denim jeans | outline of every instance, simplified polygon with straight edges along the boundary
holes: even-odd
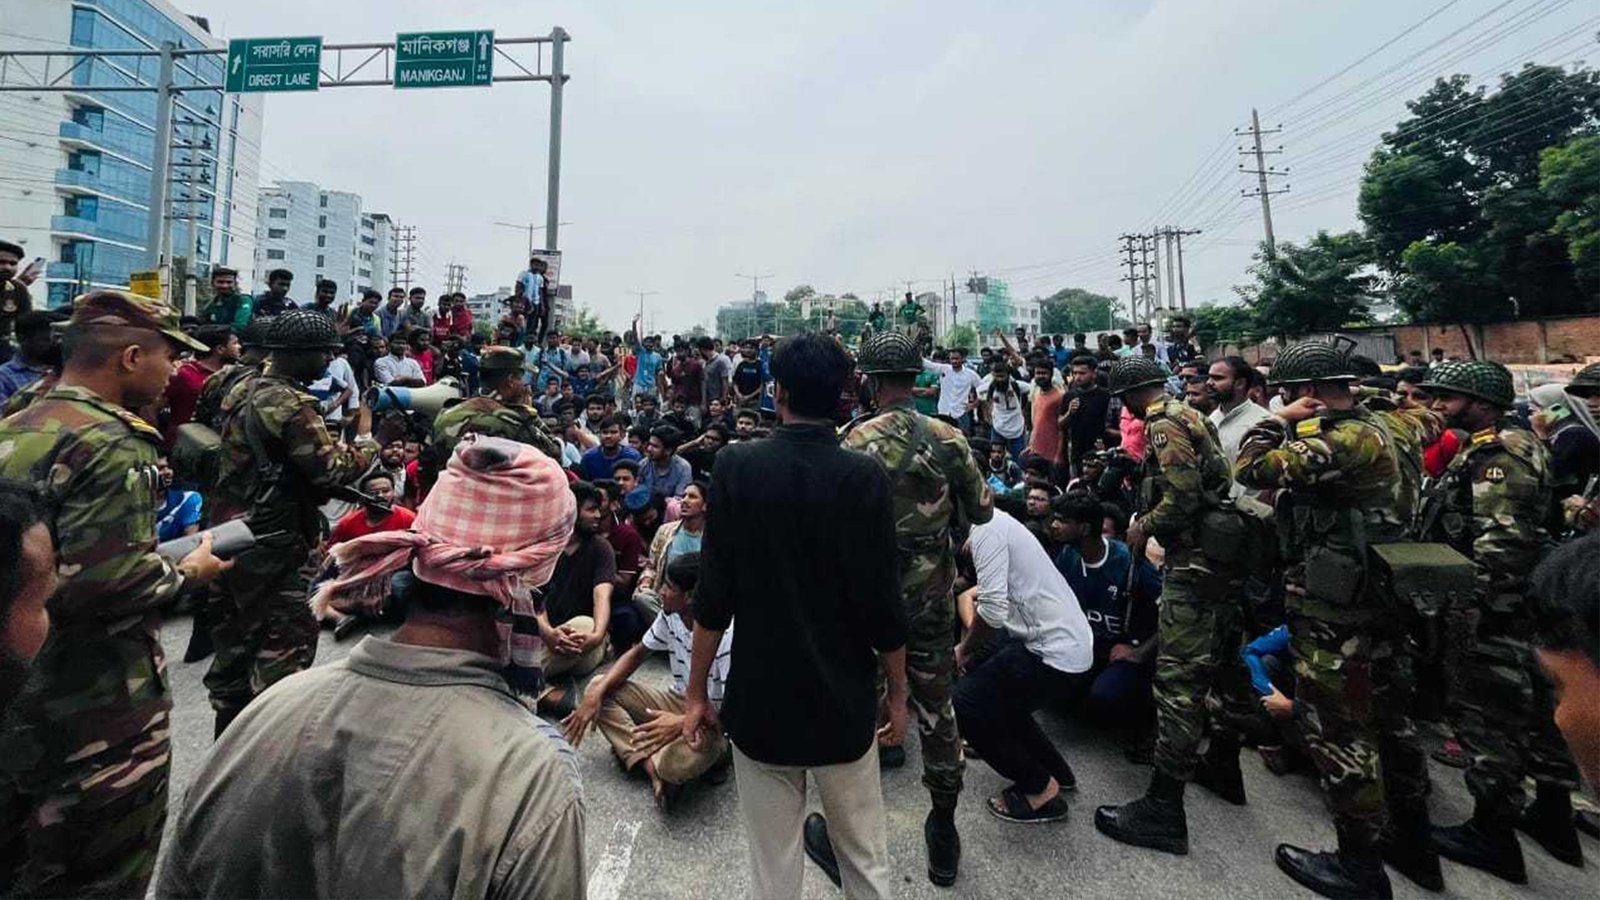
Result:
[[[1031,715],[1036,710],[1072,694],[1086,676],[1054,670],[1031,652],[1021,641],[1007,641],[988,659],[957,681],[954,702],[959,732],[997,773],[1011,781],[1025,794],[1042,793],[1055,773],[1068,767],[1065,760]]]

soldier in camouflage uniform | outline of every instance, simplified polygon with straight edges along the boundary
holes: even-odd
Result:
[[[1236,724],[1252,715],[1248,676],[1239,655],[1243,624],[1242,583],[1236,560],[1223,559],[1224,553],[1203,551],[1198,532],[1207,515],[1238,516],[1223,507],[1231,487],[1228,463],[1219,446],[1215,428],[1205,416],[1165,393],[1166,375],[1153,360],[1132,356],[1113,363],[1109,387],[1145,425],[1146,451],[1141,489],[1143,512],[1128,532],[1128,546],[1141,557],[1147,537],[1158,537],[1165,552],[1157,663],[1154,684],[1158,732],[1153,780],[1144,797],[1122,806],[1100,806],[1095,815],[1096,828],[1118,841],[1178,854],[1188,852],[1186,817],[1183,804],[1184,784],[1193,778],[1235,804],[1245,803]],[[1204,758],[1197,752],[1208,730],[1212,741]],[[1220,712],[1208,717],[1208,706]]]
[[[1270,384],[1286,388],[1293,402],[1246,433],[1235,466],[1235,478],[1247,488],[1280,491],[1280,528],[1288,533],[1291,550],[1286,579],[1286,608],[1296,675],[1295,714],[1335,815],[1339,845],[1337,853],[1316,853],[1284,843],[1277,848],[1276,864],[1298,882],[1328,897],[1390,896],[1385,860],[1425,889],[1443,888],[1437,857],[1428,849],[1427,776],[1425,760],[1408,717],[1410,682],[1405,618],[1369,572],[1369,546],[1405,540],[1407,524],[1401,505],[1415,496],[1404,473],[1419,461],[1401,458],[1420,447],[1420,425],[1407,425],[1403,441],[1390,432],[1397,425],[1357,405],[1351,392],[1352,371],[1346,350],[1320,341],[1287,347],[1268,376]]]
[[[327,431],[316,400],[304,387],[323,373],[340,344],[334,323],[312,310],[292,310],[274,318],[264,345],[271,352],[266,372],[236,384],[222,403],[225,411],[217,485],[212,498],[216,523],[244,517],[257,537],[256,545],[238,556],[233,569],[221,580],[220,600],[211,607],[215,657],[205,679],[215,713],[217,737],[254,697],[278,680],[310,667],[314,658],[319,629],[307,603],[312,548],[320,541],[326,524],[319,510],[333,488],[350,483],[365,470],[379,449],[371,437],[369,415],[364,407],[359,413],[355,446],[343,446]]]
[[[923,782],[931,794],[933,807],[925,823],[929,880],[944,887],[953,884],[959,870],[960,842],[952,817],[962,785],[964,765],[952,701],[956,623],[954,602],[955,560],[951,545],[951,527],[959,520],[971,525],[988,522],[993,516],[993,498],[963,436],[954,426],[915,412],[911,392],[914,378],[922,369],[922,357],[908,336],[896,331],[872,336],[860,352],[859,369],[874,380],[880,414],[854,422],[843,438],[843,446],[872,455],[886,467],[893,483],[901,592],[908,618],[907,665],[911,710],[917,722],[924,767]]]
[[[506,438],[533,446],[559,462],[562,457],[561,443],[546,430],[537,412],[529,404],[531,393],[524,379],[525,356],[522,350],[501,346],[485,347],[480,357],[479,367],[482,395],[461,401],[447,407],[435,418],[426,458],[431,467],[442,467],[463,435],[470,433]]]
[[[1429,510],[1430,533],[1422,537],[1452,544],[1474,562],[1480,588],[1467,616],[1475,623],[1473,638],[1461,655],[1447,714],[1471,763],[1465,777],[1476,804],[1471,819],[1461,825],[1434,829],[1434,841],[1441,855],[1516,883],[1526,883],[1525,863],[1514,830],[1520,826],[1557,859],[1581,867],[1582,853],[1574,825],[1570,794],[1577,786],[1577,770],[1553,722],[1553,694],[1529,644],[1535,620],[1532,598],[1525,596],[1526,580],[1540,557],[1547,536],[1542,525],[1551,499],[1548,451],[1536,437],[1504,417],[1514,401],[1512,377],[1505,367],[1491,361],[1445,362],[1434,369],[1422,386],[1433,394],[1433,407],[1452,426],[1469,431],[1472,437],[1446,470],[1440,489],[1441,510]],[[1537,798],[1524,816],[1524,776],[1534,779]]]
[[[0,896],[142,896],[155,861],[164,823],[170,766],[169,717],[171,707],[158,632],[159,608],[184,589],[213,579],[224,565],[209,553],[209,540],[175,567],[155,554],[160,433],[129,410],[160,398],[178,350],[204,348],[181,332],[176,311],[155,300],[106,290],[80,297],[65,336],[68,357],[59,383],[26,409],[0,423],[0,476],[37,485],[44,492],[44,518],[58,541],[58,588],[48,602],[52,633],[33,664],[32,678],[0,730]]]
[[[197,398],[193,421],[218,430],[227,414],[222,405],[235,386],[261,373],[265,365],[268,350],[264,345],[267,330],[272,318],[252,319],[239,334],[242,354],[238,361],[222,368],[207,377]]]

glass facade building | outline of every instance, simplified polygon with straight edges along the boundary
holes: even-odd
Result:
[[[65,77],[75,89],[66,93],[10,94],[28,104],[23,110],[16,101],[0,105],[0,125],[27,116],[26,131],[51,139],[0,150],[0,169],[14,166],[20,177],[0,187],[0,208],[14,199],[27,222],[0,229],[48,261],[44,281],[50,305],[59,306],[90,287],[128,285],[130,273],[150,267],[146,238],[150,215],[152,164],[157,146],[155,92],[110,92],[96,88],[156,84],[160,70],[158,56],[112,56],[82,60]],[[228,95],[216,90],[178,93],[172,116],[166,258],[190,259],[201,274],[214,264],[231,264],[249,282],[254,259],[254,223],[262,104],[256,95]],[[27,0],[0,0],[0,18],[26,34],[19,41],[38,49],[151,50],[169,41],[181,49],[225,48],[225,42],[209,33],[205,21],[188,16],[161,0],[81,0],[41,4]],[[224,55],[179,57],[173,70],[177,86],[222,83]]]

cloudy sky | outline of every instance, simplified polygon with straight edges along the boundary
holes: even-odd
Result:
[[[1237,174],[1234,130],[1259,106],[1265,128],[1280,124],[1291,193],[1273,200],[1279,240],[1352,226],[1358,169],[1378,135],[1435,76],[1456,71],[1490,77],[1526,62],[1596,61],[1592,36],[1600,20],[1592,0],[1161,0],[1054,0],[1050,2],[754,2],[750,0],[529,2],[506,0],[198,0],[188,5],[227,37],[321,34],[327,43],[388,40],[399,31],[487,27],[504,37],[570,32],[561,200],[563,279],[611,327],[624,326],[644,289],[656,331],[709,323],[718,304],[750,295],[745,274],[772,274],[764,286],[776,295],[799,282],[871,299],[915,280],[918,291],[975,270],[1008,279],[1014,296],[1039,296],[1069,285],[1124,296],[1116,236],[1164,224],[1204,230],[1184,245],[1189,302],[1229,299],[1261,234],[1259,203],[1238,196],[1254,179]],[[267,98],[263,178],[300,177],[363,195],[366,205],[418,227],[425,284],[438,285],[449,262],[465,263],[471,292],[511,283],[527,236],[493,222],[544,222],[549,91],[536,83],[434,91],[352,88]]]

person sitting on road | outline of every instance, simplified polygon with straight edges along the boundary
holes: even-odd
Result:
[[[727,742],[718,725],[708,725],[706,739],[698,749],[690,747],[680,733],[693,639],[692,597],[699,578],[700,556],[697,552],[678,556],[669,564],[658,594],[663,608],[640,643],[627,650],[603,676],[590,683],[575,711],[562,722],[565,735],[574,748],[580,745],[589,727],[596,724],[627,771],[641,765],[651,780],[657,804],[666,812],[682,787],[727,758]],[[709,702],[720,707],[729,668],[733,629],[729,626],[718,645],[707,684]],[[669,653],[673,683],[665,690],[631,679],[651,651]]]

